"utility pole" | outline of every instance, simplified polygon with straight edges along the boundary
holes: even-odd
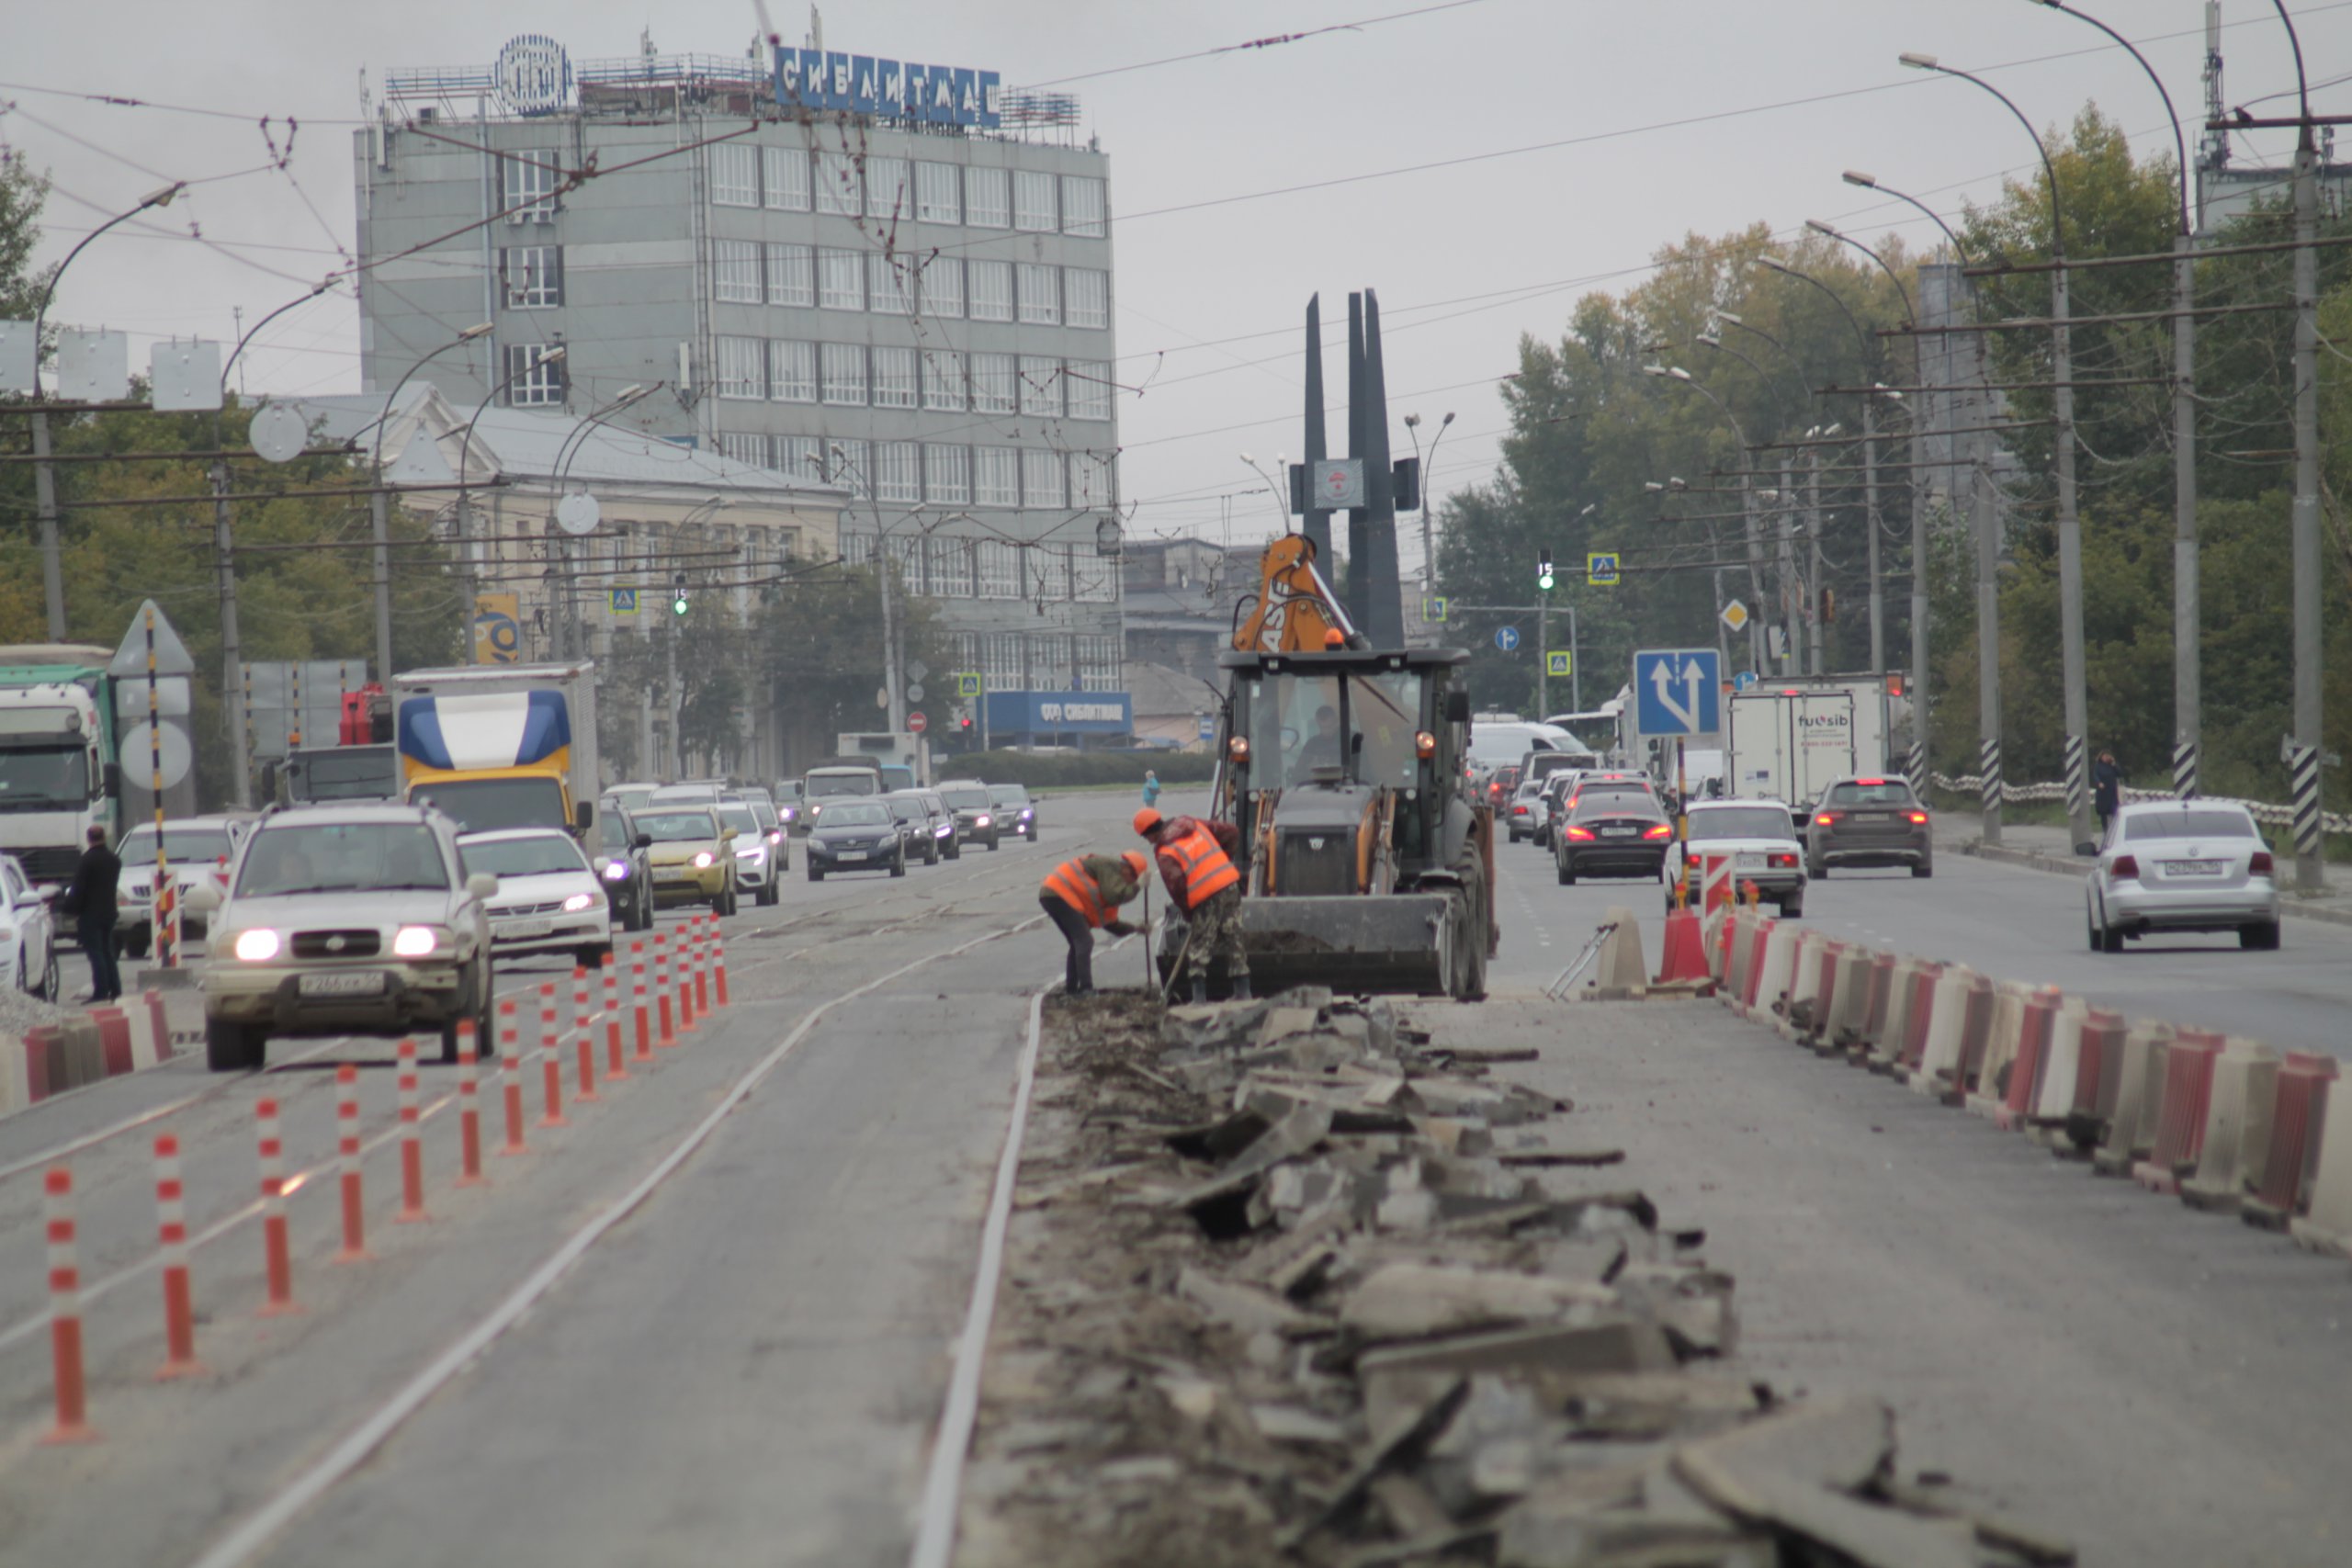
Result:
[[[2085,647],[2081,531],[2078,517],[2068,276],[2064,260],[2052,175],[2052,328],[2057,492],[2057,527],[2060,559],[2064,783],[2071,844],[2078,850],[2097,844],[2087,780],[2086,660]]]
[[[1999,645],[1998,564],[2000,539],[1999,513],[1992,472],[1981,454],[1973,470],[1977,536],[1977,641],[1980,669],[1980,786],[1982,800],[1982,836],[1984,843],[1997,845],[2001,840],[2002,791]],[[1979,436],[1980,455],[1984,439]]]
[[[2290,774],[2298,888],[2310,893],[2324,888],[2319,779],[2322,740],[2322,573],[2319,488],[2316,288],[2317,153],[2307,107],[2295,157],[2293,187],[2295,335],[2293,358],[2295,480],[2292,516],[2293,732]]]
[[[1551,710],[1548,696],[1549,649],[1548,619],[1549,592],[1539,594],[1538,604],[1538,659],[1539,668],[1538,720],[1546,719]]]
[[[57,503],[53,470],[49,459],[51,455],[51,432],[46,412],[37,408],[31,414],[32,450],[35,460],[36,503],[48,633],[51,641],[63,642],[67,635],[62,585]],[[33,348],[37,358],[40,347],[37,338]]]
[[[214,534],[223,673],[224,718],[232,750],[231,778],[233,803],[242,810],[252,807],[250,739],[247,728],[231,523],[229,471],[225,462],[215,462],[209,472],[214,498]]]
[[[1780,582],[1783,613],[1784,642],[1781,674],[1793,676],[1804,669],[1802,638],[1804,627],[1799,613],[1802,594],[1793,538],[1795,501],[1790,460],[1784,453],[1780,463],[1780,486],[1777,495]]]
[[[1819,456],[1817,447],[1808,450],[1807,500],[1809,552],[1809,581],[1806,584],[1804,608],[1810,626],[1809,668],[1812,674],[1819,677],[1826,672],[1826,622],[1822,615],[1825,568],[1821,541],[1823,524],[1819,491]]]
[[[373,584],[377,680],[389,683],[392,677],[391,628],[390,614],[388,501],[379,469],[370,500],[373,567]]]
[[[1881,553],[1881,523],[1877,472],[1876,396],[1863,399],[1865,505],[1865,519],[1868,541],[1870,671],[1882,677],[1886,670],[1883,631],[1883,596]]]
[[[1756,498],[1751,478],[1744,474],[1740,480],[1743,517],[1747,552],[1747,563],[1754,613],[1748,626],[1751,669],[1760,677],[1767,671],[1767,629],[1770,619],[1764,590],[1761,565],[1761,526],[1754,510]]]

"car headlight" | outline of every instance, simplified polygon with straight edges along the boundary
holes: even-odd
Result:
[[[604,865],[601,874],[604,880],[610,882],[620,882],[628,880],[631,874],[631,866],[626,861],[610,861]]]
[[[561,911],[567,913],[576,913],[588,909],[601,901],[595,894],[581,893],[566,897],[561,906]]]
[[[989,827],[991,819],[988,813],[979,813],[976,818],[976,826],[982,827]]]
[[[737,849],[736,855],[739,860],[759,863],[764,860],[766,853],[766,845],[763,842],[755,842]]]
[[[255,928],[240,932],[232,947],[235,955],[240,961],[260,963],[275,959],[281,952],[281,940],[278,932],[272,929]]]
[[[392,944],[392,952],[396,957],[417,958],[430,955],[444,942],[446,933],[430,926],[403,926],[397,931]]]
[[[699,852],[694,857],[692,864],[698,869],[707,869],[714,863],[715,858],[710,852]]]

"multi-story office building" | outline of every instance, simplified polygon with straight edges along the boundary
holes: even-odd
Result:
[[[1002,95],[984,73],[789,49],[770,59],[660,55],[572,62],[551,39],[522,39],[483,68],[390,72],[379,115],[356,138],[365,378],[379,389],[414,371],[463,408],[488,400],[591,418],[637,390],[615,423],[852,493],[838,525],[842,557],[856,565],[887,548],[957,640],[958,665],[986,674],[998,738],[1035,728],[1041,704],[1017,694],[1089,691],[1092,732],[1119,731],[1121,645],[1107,158],[1079,139],[1068,97]],[[494,333],[452,348],[458,333],[487,321]]]

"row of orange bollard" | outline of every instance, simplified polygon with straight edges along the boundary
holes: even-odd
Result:
[[[589,972],[574,967],[570,1029],[559,1030],[554,981],[538,987],[545,1128],[564,1127],[562,1043],[569,1036],[577,1045],[575,1104],[599,1102],[594,1034],[602,1011],[607,1083],[629,1079],[628,1060],[648,1068],[658,1050],[676,1048],[713,1009],[729,1002],[723,941],[714,915],[690,918],[673,943],[667,931],[653,934],[651,963],[656,1006],[649,1006],[646,942],[630,942],[635,1049],[627,1061],[616,965],[610,952],[603,959],[601,1010],[593,1006]],[[44,1191],[54,1389],[54,1422],[43,1443],[91,1441],[83,1350],[78,1242],[71,1168],[62,1164],[46,1171]],[[153,1144],[167,1354],[157,1378],[179,1378],[205,1371],[195,1351],[195,1317],[179,1139],[165,1132]],[[298,1314],[286,1204],[294,1186],[286,1176],[278,1100],[266,1094],[254,1104],[266,1283],[263,1316]],[[336,1121],[342,1245],[332,1259],[340,1265],[368,1261],[357,1067],[346,1062],[336,1068]],[[417,1040],[405,1036],[397,1043],[397,1122],[402,1197],[394,1224],[427,1223]],[[483,1185],[479,1099],[480,1062],[473,1021],[458,1024],[459,1188]],[[506,1141],[501,1156],[528,1155],[516,1000],[499,1001],[499,1066]]]

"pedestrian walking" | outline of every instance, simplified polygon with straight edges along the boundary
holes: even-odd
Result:
[[[1148,769],[1142,790],[1142,803],[1147,808],[1155,807],[1160,792],[1161,786],[1154,770]]]
[[[93,982],[89,1000],[97,1004],[119,999],[121,988],[115,945],[120,861],[107,845],[105,828],[94,825],[87,829],[87,847],[60,900],[61,912],[75,919],[77,939],[90,964]]]
[[[1234,859],[1242,852],[1239,831],[1230,823],[1183,817],[1166,818],[1148,806],[1135,814],[1134,829],[1152,845],[1164,886],[1190,924],[1190,934],[1180,959],[1179,979],[1189,975],[1193,1002],[1206,1002],[1208,974],[1213,960],[1224,958],[1232,999],[1248,1000],[1252,994],[1240,923],[1241,879]]]
[[[2101,826],[2101,839],[2105,839],[2109,823],[2120,808],[2122,773],[2111,750],[2102,750],[2095,762],[2092,773],[2095,808]]]
[[[1086,855],[1064,862],[1044,879],[1038,901],[1068,943],[1064,992],[1072,997],[1091,995],[1095,991],[1091,967],[1094,929],[1102,929],[1118,937],[1133,934],[1137,928],[1117,918],[1114,910],[1140,892],[1148,863],[1143,853],[1129,851],[1121,856]]]

